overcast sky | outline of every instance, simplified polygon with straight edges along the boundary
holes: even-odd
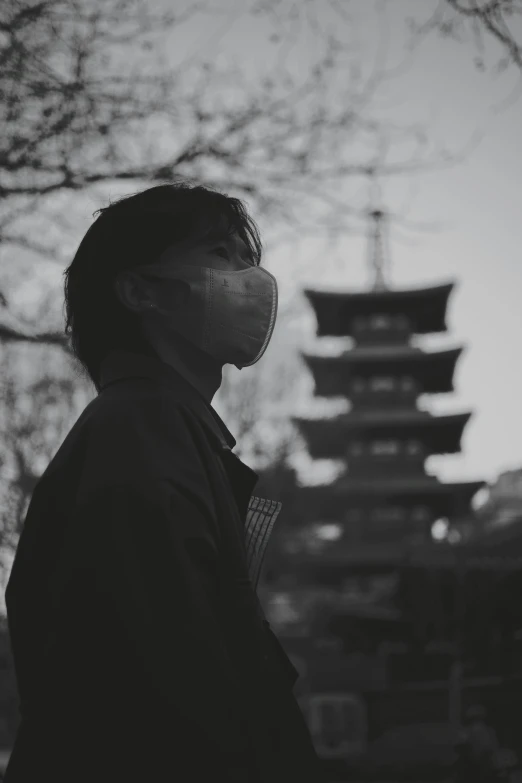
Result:
[[[383,183],[383,206],[416,222],[439,224],[432,232],[407,230],[392,222],[390,230],[391,283],[397,287],[415,287],[455,280],[457,285],[448,305],[449,334],[423,341],[426,347],[464,345],[466,349],[456,368],[456,394],[440,395],[431,404],[433,412],[472,410],[474,414],[464,434],[462,455],[431,458],[428,468],[447,480],[481,478],[492,480],[501,471],[522,465],[522,379],[521,364],[522,225],[520,187],[522,180],[522,101],[519,75],[513,68],[500,76],[493,71],[498,52],[493,46],[487,48],[486,72],[475,69],[473,43],[443,40],[433,35],[422,43],[408,67],[380,93],[380,117],[406,124],[421,123],[434,144],[458,151],[474,140],[464,163]],[[234,58],[251,80],[259,79],[278,50],[268,39],[274,25],[245,13],[245,3],[223,0],[218,6],[230,9],[228,14],[195,17],[170,46],[171,57],[180,59],[195,49],[220,65]],[[339,290],[362,289],[368,282],[365,239],[347,234],[333,252],[326,252],[324,242],[312,240],[268,247],[264,263],[278,278],[283,298],[293,290],[316,286]],[[316,0],[323,24],[332,24],[356,54],[364,72],[369,72],[384,39],[390,66],[404,60],[407,14],[434,9],[437,1],[390,0],[383,3],[364,0],[338,1],[353,16],[343,32],[327,1]],[[279,323],[263,362],[297,355],[298,349],[316,350],[314,312],[303,302],[302,317],[295,322],[293,332]],[[287,66],[297,76],[310,67],[319,52],[319,41],[304,23],[288,51]],[[321,410],[320,403],[313,404],[313,383],[306,369],[289,402],[291,413]],[[312,464],[303,452],[296,458],[303,481],[319,480],[330,473],[328,464]],[[88,203],[75,242],[75,247],[92,219],[93,205]],[[266,239],[272,227],[255,214]],[[54,266],[52,284],[62,286],[61,272]],[[110,190],[113,197],[137,188],[115,187]],[[27,279],[26,289],[38,287],[36,273]],[[284,23],[279,30],[284,42],[289,29]],[[385,18],[374,9],[387,8]],[[282,0],[282,6],[288,10],[293,4]],[[476,133],[484,137],[476,144]]]
[[[481,478],[494,479],[498,472],[522,465],[522,374],[521,370],[522,306],[522,225],[521,202],[522,164],[522,100],[519,96],[520,76],[512,69],[498,76],[493,69],[497,53],[494,47],[487,48],[486,73],[476,70],[473,60],[476,53],[471,42],[458,43],[433,36],[422,42],[409,69],[391,83],[384,95],[390,119],[424,123],[433,141],[457,151],[473,140],[465,163],[428,173],[419,172],[402,181],[383,186],[385,205],[392,211],[403,211],[411,221],[437,222],[440,226],[431,232],[402,231],[392,225],[390,232],[391,275],[393,286],[406,288],[455,280],[457,284],[448,306],[449,333],[424,341],[425,347],[465,345],[455,376],[456,393],[433,398],[433,412],[472,410],[474,414],[464,434],[462,455],[431,458],[427,466],[445,480]],[[364,239],[350,236],[343,239],[334,257],[326,257],[313,240],[269,252],[266,265],[281,278],[281,285],[313,286],[341,290],[360,289],[368,282]],[[241,16],[220,42],[221,51],[248,55],[250,64],[268,59],[269,45],[251,20]],[[362,61],[370,64],[381,32],[374,4],[357,0],[349,4],[357,25]],[[435,7],[435,3],[414,4],[396,0],[388,6],[390,64],[401,60],[405,38],[405,18],[412,9]],[[293,338],[276,332],[270,352],[293,341],[313,351],[315,320],[309,308]],[[305,68],[314,52],[312,37],[294,44],[293,63]],[[304,456],[298,461],[306,481],[320,473]],[[303,385],[302,411],[311,410],[312,383]],[[305,276],[295,275],[295,258],[308,259]],[[475,143],[475,133],[484,134],[480,143]]]

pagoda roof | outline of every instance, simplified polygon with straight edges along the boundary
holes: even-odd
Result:
[[[334,459],[347,457],[347,447],[350,441],[356,439],[419,439],[426,447],[428,454],[460,453],[463,430],[472,415],[470,412],[450,415],[434,416],[424,411],[413,409],[406,411],[373,411],[343,414],[332,418],[309,419],[298,417],[292,417],[306,439],[310,455],[317,459],[325,458]]]
[[[454,391],[453,376],[457,360],[463,351],[462,347],[430,352],[408,347],[388,348],[356,349],[347,351],[339,356],[321,356],[302,353],[303,358],[313,375],[315,383],[315,393],[319,396],[329,397],[334,396],[348,396],[349,383],[354,377],[385,376],[411,376],[419,383],[421,393],[441,393]]]
[[[359,503],[375,505],[381,503],[427,506],[433,509],[438,516],[449,516],[466,513],[473,496],[485,485],[485,481],[447,483],[443,483],[434,477],[425,475],[387,479],[377,477],[361,478],[351,478],[349,473],[330,484],[300,487],[296,500],[296,506],[303,522],[312,518],[325,519],[338,519],[343,516],[343,509],[348,509]]]
[[[412,333],[423,334],[447,331],[446,319],[446,309],[449,296],[455,285],[454,281],[443,284],[417,289],[400,289],[370,290],[361,292],[345,291],[321,291],[314,289],[305,289],[304,292],[314,309],[318,324],[317,336],[352,336],[353,318],[375,314],[404,315],[410,320]]]

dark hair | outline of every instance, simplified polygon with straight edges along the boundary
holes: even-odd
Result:
[[[100,387],[100,366],[104,357],[113,349],[126,349],[154,355],[141,330],[140,319],[120,302],[114,290],[114,282],[119,271],[155,261],[170,244],[185,239],[203,239],[210,234],[237,233],[249,249],[253,264],[260,265],[262,246],[257,225],[249,215],[242,201],[210,188],[184,179],[150,188],[122,198],[94,212],[98,217],[85,234],[71,263],[64,273],[65,334],[70,337],[70,346],[76,359],[99,391]]]

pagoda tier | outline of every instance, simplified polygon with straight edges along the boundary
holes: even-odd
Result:
[[[448,517],[468,515],[471,500],[475,493],[484,486],[485,482],[441,483],[436,477],[422,474],[418,476],[399,476],[388,479],[384,477],[352,478],[347,475],[328,485],[309,486],[301,487],[296,502],[296,512],[302,521],[331,520],[343,524],[344,520],[349,520],[359,508],[370,516],[377,510],[386,509],[398,510],[398,517],[407,516],[407,512],[423,508],[422,521],[430,522],[439,517]]]
[[[446,309],[449,296],[454,286],[454,281],[446,284],[419,289],[405,290],[376,290],[361,292],[318,291],[306,289],[304,292],[314,309],[318,324],[317,336],[355,336],[353,328],[358,320],[378,315],[406,318],[411,334],[426,334],[446,331]]]
[[[352,382],[357,379],[369,379],[377,377],[393,377],[412,378],[416,385],[418,394],[427,393],[444,393],[453,391],[453,377],[457,360],[463,351],[462,347],[439,351],[428,352],[408,347],[387,347],[380,346],[372,348],[361,348],[348,351],[339,356],[320,356],[304,354],[301,355],[311,371],[315,382],[315,394],[325,397],[342,396],[349,397]]]
[[[471,417],[471,412],[452,415],[434,416],[428,412],[415,409],[397,410],[371,410],[345,414],[334,418],[308,419],[297,417],[292,417],[307,441],[308,450],[312,458],[321,459],[338,459],[350,457],[350,444],[365,442],[385,441],[393,440],[411,444],[417,442],[422,449],[423,457],[436,454],[458,453],[461,449],[461,440],[464,428]]]

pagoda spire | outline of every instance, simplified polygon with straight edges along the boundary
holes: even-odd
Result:
[[[389,287],[385,272],[385,267],[389,261],[387,257],[383,226],[386,213],[381,208],[376,208],[368,212],[370,220],[368,240],[368,258],[372,276],[372,287],[374,291],[380,291],[387,290]]]

